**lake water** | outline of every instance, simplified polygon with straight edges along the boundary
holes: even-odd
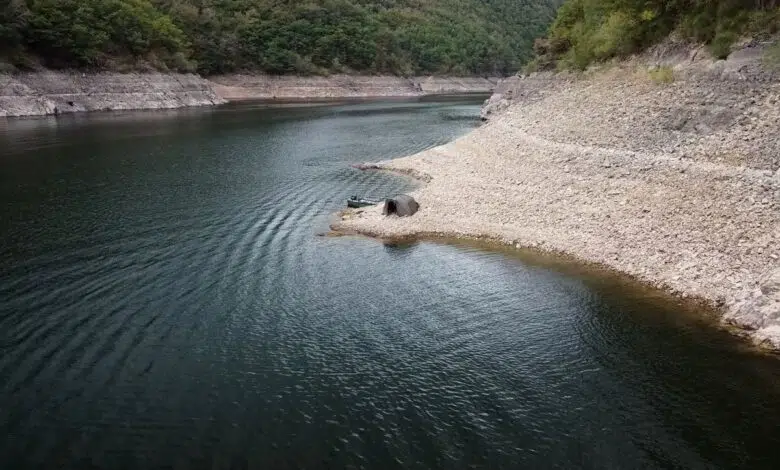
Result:
[[[466,244],[386,245],[361,237],[320,237],[350,194],[383,197],[410,189],[410,182],[387,174],[354,170],[348,164],[405,155],[449,141],[478,125],[479,102],[469,101],[348,104],[313,107],[234,106],[208,110],[106,114],[0,121],[0,468],[120,469],[143,468],[223,469],[232,468],[777,468],[780,445],[780,362],[750,350],[701,315],[633,284],[553,260]]]

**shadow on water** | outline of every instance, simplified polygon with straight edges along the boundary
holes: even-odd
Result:
[[[469,243],[382,243],[357,237],[316,237],[349,196],[358,194],[380,199],[410,189],[408,179],[350,168],[349,163],[393,158],[447,143],[478,123],[479,101],[361,103],[311,107],[246,104],[209,110],[106,114],[2,122],[0,126],[0,351],[0,461],[6,468],[467,468],[773,468],[780,439],[780,366],[775,358],[758,354],[713,325],[712,316],[624,279],[552,258]]]

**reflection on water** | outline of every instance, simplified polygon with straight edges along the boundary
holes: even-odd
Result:
[[[693,311],[630,283],[546,259],[465,244],[411,244],[391,246],[357,237],[317,237],[348,196],[384,197],[409,189],[406,179],[349,168],[349,163],[393,158],[446,142],[478,125],[478,102],[449,101],[271,107],[252,104],[208,110],[85,115],[0,122],[0,230],[0,433],[0,460],[6,468],[445,468],[755,468],[772,466],[780,408],[777,361],[753,353]]]

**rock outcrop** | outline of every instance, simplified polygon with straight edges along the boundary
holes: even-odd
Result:
[[[43,71],[37,72],[0,75],[0,116],[20,116],[47,115],[101,110],[166,109],[194,106],[208,106],[226,102],[216,94],[207,80],[192,74],[135,73],[126,74],[114,73],[93,73]]]
[[[510,107],[514,103],[532,103],[540,100],[569,83],[573,78],[567,74],[556,74],[549,72],[537,73],[528,76],[514,76],[503,79],[498,82],[494,93],[485,102],[481,111],[481,119],[486,122],[491,116],[499,114]]]

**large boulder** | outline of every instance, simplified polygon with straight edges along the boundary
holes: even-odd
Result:
[[[386,199],[383,210],[383,214],[387,216],[395,214],[401,217],[414,215],[419,210],[419,204],[413,197],[406,195],[400,195],[393,198]]]

